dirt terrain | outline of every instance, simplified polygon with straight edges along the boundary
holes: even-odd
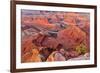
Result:
[[[89,51],[90,53],[90,17],[89,13],[84,13],[68,12],[64,12],[58,11],[60,12],[52,11],[42,11],[36,10],[38,11],[26,10],[22,10],[21,21],[21,39],[22,37],[21,44],[21,61],[22,63],[31,62],[38,62],[55,61],[62,61],[79,60],[86,60],[90,58]]]

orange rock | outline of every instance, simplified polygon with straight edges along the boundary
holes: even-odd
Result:
[[[32,49],[34,45],[32,43],[32,37],[27,38],[23,39],[21,47],[22,51],[22,55],[23,54],[27,52],[31,51],[31,49]]]
[[[46,18],[42,17],[34,17],[36,18],[32,17],[22,17],[22,24],[27,25],[33,25],[37,27],[45,28],[46,29],[50,29],[55,28],[55,25],[54,24],[50,24]]]
[[[41,58],[39,56],[39,50],[37,49],[33,49],[29,52],[28,52],[22,56],[22,62],[41,62]]]
[[[81,30],[81,29],[76,26],[70,26],[65,29],[61,31],[59,31],[58,35],[58,39],[61,44],[64,44],[62,45],[66,48],[72,48],[76,46],[77,45],[78,45],[83,42],[86,38],[86,33]]]
[[[39,55],[39,50],[35,49],[32,49],[32,56],[30,60],[33,62],[41,62],[41,59]]]

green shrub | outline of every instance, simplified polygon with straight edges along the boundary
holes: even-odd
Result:
[[[76,52],[79,54],[85,54],[87,52],[87,48],[84,44],[80,44],[80,45],[76,47]]]

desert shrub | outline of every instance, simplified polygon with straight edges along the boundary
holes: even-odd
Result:
[[[87,48],[84,44],[80,44],[80,45],[76,47],[76,52],[79,54],[85,54],[87,52]]]

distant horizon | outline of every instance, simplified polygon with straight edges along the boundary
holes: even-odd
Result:
[[[35,10],[25,9],[21,9],[21,14],[24,15],[37,15],[41,13],[39,12],[48,12],[46,13],[51,12],[57,13],[55,12],[62,13],[75,13],[82,14],[84,16],[88,16],[86,17],[90,18],[90,13],[86,12],[73,12],[61,11],[55,11],[43,10]]]

